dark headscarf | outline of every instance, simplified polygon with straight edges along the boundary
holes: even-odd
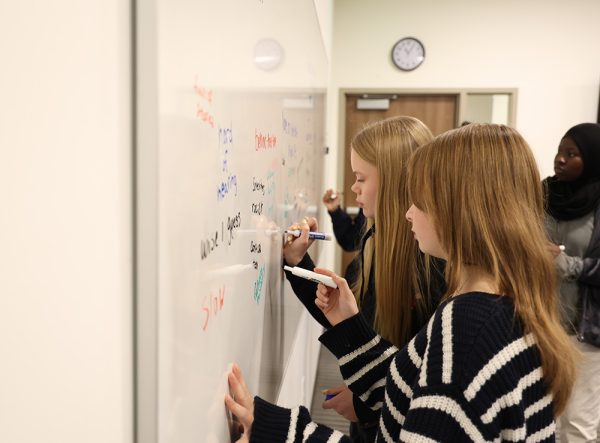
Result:
[[[594,211],[600,201],[600,125],[592,123],[581,123],[569,129],[563,137],[570,137],[575,143],[581,153],[583,164],[583,170],[581,175],[577,180],[569,182],[559,181],[555,176],[546,178],[544,182],[547,192],[547,204],[546,211],[557,220],[571,220],[579,218]]]

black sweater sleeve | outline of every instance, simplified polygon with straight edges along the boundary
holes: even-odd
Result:
[[[353,393],[353,404],[356,416],[362,425],[370,424],[368,425],[376,424],[379,418],[380,414],[374,411],[368,406],[363,402],[360,399],[357,395]]]
[[[373,422],[372,417],[379,417],[381,405],[384,400],[385,382],[390,363],[398,349],[375,332],[361,313],[359,313],[341,322],[324,332],[319,339],[323,345],[333,353],[338,360],[340,370],[345,382],[352,392],[363,404],[356,408],[357,404],[353,399],[357,416],[361,422]],[[366,408],[370,409],[372,413],[366,413]],[[361,396],[365,401],[360,400]]]
[[[331,327],[331,325],[321,310],[316,306],[315,301],[316,297],[317,283],[311,281],[295,275],[289,271],[285,271],[285,275],[298,299],[302,302],[314,319],[327,329]],[[303,258],[296,266],[312,271],[314,270],[315,266],[309,254],[305,254]]]
[[[366,220],[361,210],[353,220],[345,211],[338,207],[335,211],[329,212],[333,227],[334,234],[338,243],[344,250],[349,252],[357,250],[360,245],[361,231]]]

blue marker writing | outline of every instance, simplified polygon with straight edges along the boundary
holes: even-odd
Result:
[[[311,232],[313,231],[309,232],[309,239],[318,240],[326,240],[330,241],[332,240],[332,236],[333,235],[324,233],[316,232]],[[299,237],[303,231],[299,230],[287,230],[286,229],[285,234],[293,235],[295,237]]]

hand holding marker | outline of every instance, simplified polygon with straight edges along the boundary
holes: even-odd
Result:
[[[335,397],[336,394],[331,394],[325,393],[325,401],[331,400],[331,399]]]
[[[324,233],[316,232],[311,231],[310,233],[309,231],[309,239],[316,240],[326,240],[330,241],[332,240],[332,236],[333,235]],[[285,232],[284,230],[285,234],[291,235],[295,237],[299,237],[301,235],[302,231],[298,229],[294,230],[287,230]]]
[[[340,192],[337,192],[332,189],[328,189],[323,196],[322,201],[325,205],[328,211],[332,212],[336,210],[340,207],[340,203],[339,198],[341,194]]]

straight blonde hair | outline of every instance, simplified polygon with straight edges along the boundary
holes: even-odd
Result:
[[[553,397],[555,415],[560,414],[564,409],[571,392],[575,374],[576,353],[560,323],[558,308],[558,281],[553,260],[546,247],[547,241],[544,229],[543,191],[536,162],[527,142],[513,129],[502,125],[472,124],[445,133],[418,150],[411,160],[409,171],[409,193],[414,204],[431,218],[441,243],[448,256],[445,272],[449,295],[460,291],[459,282],[466,266],[477,266],[493,276],[501,294],[513,299],[516,315],[522,322],[525,332],[534,334],[540,354],[544,378]]]
[[[376,298],[375,329],[385,338],[398,347],[402,347],[412,336],[412,316],[413,308],[422,312],[429,298],[420,296],[417,275],[418,248],[410,228],[404,217],[409,205],[407,182],[407,168],[410,157],[418,147],[432,140],[433,136],[430,130],[418,119],[407,116],[397,116],[369,124],[353,137],[351,147],[359,157],[371,164],[376,166],[379,182],[374,220],[368,220],[367,228],[375,224],[376,228],[373,237],[367,241],[363,256],[363,273],[358,272],[358,277],[353,286],[353,291],[360,303],[360,288],[368,288],[371,265],[374,258],[375,270],[374,274]]]

